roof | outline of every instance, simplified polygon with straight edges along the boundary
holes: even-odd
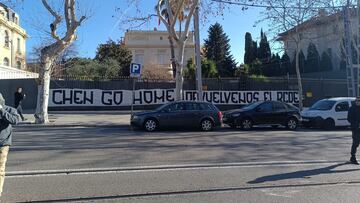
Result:
[[[15,68],[3,66],[0,66],[0,79],[30,79],[37,78],[40,76],[36,73],[30,72],[22,70],[17,69]]]

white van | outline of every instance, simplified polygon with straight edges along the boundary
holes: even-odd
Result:
[[[350,107],[355,100],[355,97],[339,97],[335,98],[331,98],[320,100],[317,102],[307,110],[302,111],[301,114],[302,119],[302,123],[304,127],[319,127],[327,129],[331,129],[335,127],[342,126],[348,126],[351,124],[347,120],[348,111]]]

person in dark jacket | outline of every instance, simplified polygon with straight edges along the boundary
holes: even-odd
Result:
[[[23,116],[22,102],[24,99],[26,95],[22,93],[22,88],[20,87],[18,88],[17,89],[17,90],[14,95],[15,101],[14,107],[17,109],[18,113],[20,116],[23,122],[24,120],[25,122],[25,118]]]
[[[360,97],[357,97],[355,101],[355,105],[352,105],[349,110],[347,119],[351,125],[352,135],[352,141],[353,139],[351,150],[351,155],[350,162],[353,164],[359,165],[359,164],[356,158],[356,152],[358,147],[360,143],[360,128],[359,130],[360,124]]]
[[[9,150],[9,146],[11,146],[12,142],[12,125],[13,125],[17,124],[20,120],[20,116],[18,114],[16,109],[9,107],[5,105],[5,100],[0,92],[0,198],[3,188],[4,181],[5,175],[5,167]]]

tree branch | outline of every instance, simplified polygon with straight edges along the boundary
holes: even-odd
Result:
[[[50,25],[51,31],[51,36],[58,41],[60,41],[61,40],[59,36],[58,36],[56,32],[57,30],[58,25],[60,24],[62,20],[61,16],[52,9],[48,3],[48,1],[46,0],[42,0],[42,2],[45,8],[52,14],[55,19]]]
[[[196,8],[200,5],[197,4],[199,4],[199,0],[194,0],[193,2],[193,6],[192,4],[191,9],[188,15],[187,20],[185,26],[185,31],[186,35],[185,33],[183,40],[184,42],[188,36],[190,23],[193,16]]]

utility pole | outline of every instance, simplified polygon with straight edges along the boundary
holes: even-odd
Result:
[[[201,60],[200,41],[200,31],[199,14],[199,10],[200,0],[199,0],[194,15],[194,27],[195,47],[195,53],[196,71],[196,75],[197,93],[198,97],[197,98],[198,101],[202,101],[203,100],[202,95],[203,95],[202,86],[202,79]]]
[[[351,42],[352,44],[351,27],[351,20],[350,22],[351,16],[351,12],[349,7],[350,5],[350,0],[347,0],[347,5],[344,9],[344,22],[345,38],[344,42],[346,54],[346,70],[347,78],[348,96],[351,97],[355,97],[357,93],[355,85],[354,74],[354,67],[352,53]]]

